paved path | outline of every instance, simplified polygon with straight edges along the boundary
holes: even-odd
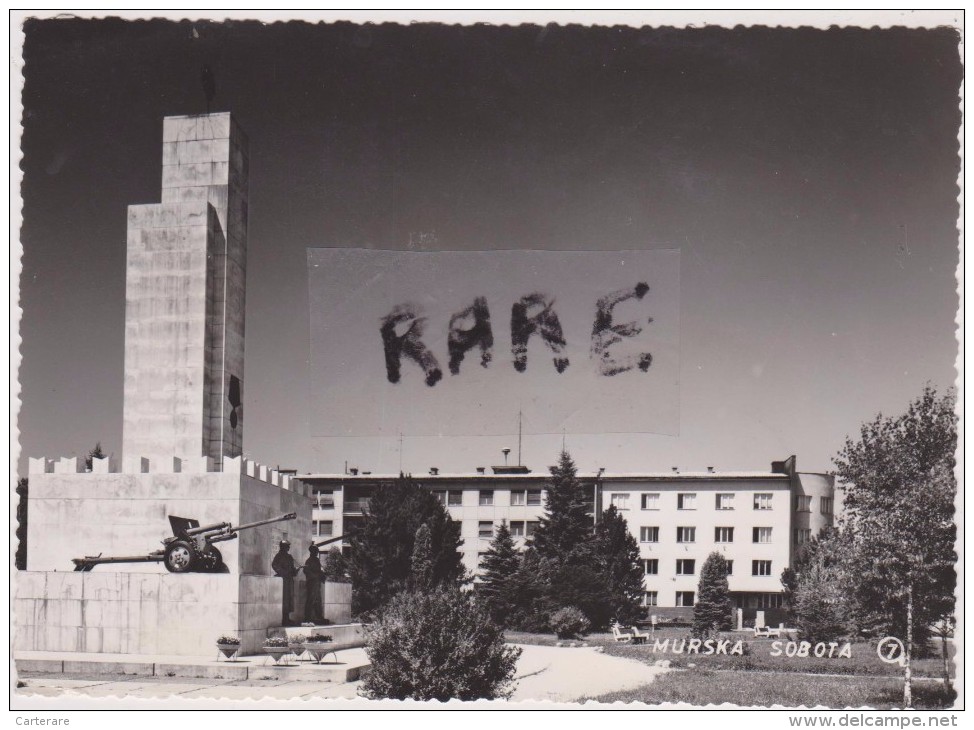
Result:
[[[259,699],[263,697],[278,699],[295,699],[356,698],[361,682],[342,683],[253,679],[233,681],[217,679],[174,677],[136,677],[24,673],[22,679],[27,685],[16,692],[23,695],[56,697],[71,692],[92,698],[113,697],[160,698]],[[666,670],[629,659],[604,655],[593,648],[563,648],[525,645],[517,669],[517,686],[512,700],[547,700],[565,702],[648,684]]]
[[[512,700],[547,700],[565,702],[638,687],[651,683],[659,675],[667,670],[630,659],[603,654],[592,647],[568,648],[522,645],[523,652],[518,664],[517,676],[518,684]]]

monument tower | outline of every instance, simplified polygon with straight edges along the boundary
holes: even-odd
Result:
[[[147,459],[152,465],[210,457],[216,470],[221,470],[224,458],[242,454],[248,171],[248,140],[229,113],[164,118],[163,127],[162,184],[161,204],[131,205],[128,212],[126,285],[123,456],[128,460]]]

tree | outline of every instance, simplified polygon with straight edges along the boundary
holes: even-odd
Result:
[[[430,543],[431,579],[434,584],[458,584],[465,576],[461,555],[458,550],[462,542],[459,523],[452,520],[435,496],[410,477],[403,476],[395,482],[377,489],[364,516],[360,527],[349,539],[348,569],[353,588],[353,611],[357,614],[375,610],[397,593],[408,588],[412,570],[412,560],[417,529],[423,524],[428,528]]]
[[[513,579],[521,564],[521,558],[507,525],[506,521],[502,521],[487,551],[480,562],[481,582],[477,587],[477,597],[484,605],[493,620],[501,626],[509,627],[518,597],[513,592]]]
[[[85,458],[85,462],[86,470],[90,472],[92,470],[94,458],[103,458],[106,456],[103,451],[99,440],[91,450],[89,450]]]
[[[849,552],[849,533],[833,529],[827,529],[800,548],[790,582],[786,582],[786,570],[781,579],[785,586],[786,602],[791,609],[802,638],[812,643],[832,641],[849,633],[850,602],[848,595],[854,588],[851,584],[856,578],[848,574],[847,556]]]
[[[547,490],[544,515],[540,519],[539,524],[529,542],[530,547],[544,558],[555,558],[567,555],[590,543],[592,538],[592,518],[586,493],[576,476],[577,472],[574,462],[566,451],[562,451],[557,465],[550,468],[552,478]]]
[[[323,573],[327,581],[338,582],[348,582],[348,567],[347,562],[340,549],[335,546],[329,550],[324,559],[323,564]]]
[[[434,574],[431,534],[428,525],[424,523],[420,525],[415,534],[414,545],[411,558],[410,573],[411,582],[413,590],[429,590],[433,588],[436,582]]]
[[[542,611],[549,615],[562,608],[574,605],[585,614],[594,628],[606,627],[612,615],[611,589],[597,549],[588,498],[582,485],[577,478],[576,467],[569,454],[563,451],[560,455],[558,464],[550,468],[552,478],[548,487],[544,513],[529,543],[528,552],[535,558],[535,578],[539,583],[542,605],[535,604],[535,613]]]
[[[443,588],[428,592],[404,592],[394,596],[378,614],[376,621],[366,629],[366,649],[371,665],[362,685],[363,694],[370,699],[467,700],[506,698],[510,695],[520,649],[505,645],[503,630],[490,619],[485,607],[474,601],[470,595],[455,588]]]
[[[695,636],[704,637],[719,631],[725,631],[731,629],[731,613],[732,607],[727,576],[728,566],[723,554],[715,551],[710,554],[702,566],[697,598],[694,609],[692,632]]]
[[[631,623],[641,614],[640,605],[643,589],[643,571],[640,560],[638,544],[628,528],[626,520],[613,504],[602,515],[595,531],[596,550],[609,586],[609,596],[611,613],[619,622],[627,624]]]
[[[923,646],[930,637],[930,625],[953,614],[956,571],[954,504],[956,487],[954,455],[957,443],[957,421],[953,391],[942,397],[929,385],[900,417],[878,417],[862,426],[858,440],[848,439],[834,461],[837,476],[844,486],[845,529],[849,529],[857,572],[855,586],[858,618],[868,617],[905,642],[905,669],[904,704],[912,705],[911,660],[915,646]]]
[[[18,502],[16,510],[16,517],[17,521],[16,536],[18,542],[15,554],[15,567],[19,570],[26,570],[27,566],[27,522],[28,500],[28,478],[19,478],[15,490],[18,497]]]

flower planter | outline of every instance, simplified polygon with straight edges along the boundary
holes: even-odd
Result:
[[[240,644],[226,644],[218,643],[217,646],[220,652],[224,655],[227,660],[231,660],[240,650]]]
[[[334,645],[330,642],[309,642],[302,645],[303,649],[309,653],[313,658],[315,663],[320,663],[323,658],[334,650]]]
[[[282,657],[291,652],[288,647],[280,646],[276,646],[268,647],[266,646],[263,648],[265,653],[274,659],[275,664],[279,663]]]
[[[299,643],[295,644],[289,644],[288,651],[295,656],[296,660],[300,661],[302,656],[305,654],[305,649],[303,644]]]

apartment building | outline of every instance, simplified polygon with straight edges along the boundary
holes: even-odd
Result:
[[[578,477],[589,495],[593,522],[611,504],[621,511],[639,545],[644,574],[644,605],[664,607],[689,607],[694,605],[701,567],[711,551],[720,551],[730,563],[729,585],[736,607],[759,609],[780,607],[782,598],[781,571],[792,563],[796,549],[834,521],[834,481],[829,475],[797,472],[795,456],[773,463],[769,472],[721,472],[710,467],[706,472],[618,473],[578,473]],[[461,474],[442,474],[435,468],[416,479],[435,494],[461,527],[463,557],[466,568],[476,575],[482,557],[502,520],[507,522],[519,547],[531,536],[544,511],[545,491],[550,478],[548,471],[534,472],[524,466],[495,466]],[[398,475],[377,475],[352,469],[346,474],[309,474],[296,477],[310,486],[314,501],[313,526],[316,538],[338,537],[362,520],[372,494],[395,481]]]

